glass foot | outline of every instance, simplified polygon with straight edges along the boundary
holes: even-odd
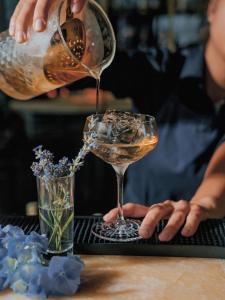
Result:
[[[92,228],[92,233],[99,238],[111,241],[120,242],[126,242],[138,240],[143,238],[139,236],[138,230],[141,223],[139,220],[127,219],[126,220],[118,222],[119,221],[114,221],[113,223],[109,223],[99,222],[94,224]]]

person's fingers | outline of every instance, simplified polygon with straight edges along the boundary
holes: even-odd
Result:
[[[58,92],[55,88],[55,90],[52,90],[50,91],[46,94],[48,98],[53,99],[57,97],[58,96]]]
[[[18,43],[22,43],[26,41],[27,39],[27,33],[28,25],[33,15],[34,9],[36,4],[36,0],[24,0],[23,3],[23,4],[17,16],[16,21],[15,36],[16,40]]]
[[[128,203],[123,206],[123,210],[124,216],[128,216],[138,218],[142,217],[146,215],[149,209],[149,207],[143,205],[131,203]]]
[[[194,235],[197,230],[199,225],[201,221],[206,219],[207,217],[207,213],[203,208],[198,205],[192,203],[190,211],[187,217],[186,222],[181,232],[182,235],[186,237],[188,237]]]
[[[175,208],[167,224],[161,233],[160,232],[159,239],[161,241],[168,241],[172,239],[179,230],[184,223],[187,215],[189,211],[190,207],[190,205],[187,201],[181,200],[175,204]]]
[[[153,233],[159,221],[167,216],[172,213],[173,209],[173,205],[172,204],[168,202],[169,203],[163,203],[151,206],[141,225],[139,229],[139,234],[144,238],[149,238]]]
[[[108,223],[111,222],[116,219],[116,217],[118,213],[118,208],[113,208],[115,209],[110,210],[108,213],[103,216],[103,220]]]
[[[71,11],[74,13],[78,13],[82,10],[84,6],[87,1],[88,0],[71,0]]]
[[[16,24],[16,20],[18,16],[23,5],[23,0],[20,0],[16,7],[12,16],[11,17],[9,27],[9,34],[12,36],[16,35],[15,34]]]
[[[17,42],[22,43],[27,40],[27,35],[28,25],[33,16],[33,27],[35,31],[40,32],[46,29],[49,7],[51,3],[51,0],[20,0],[10,20],[9,33],[11,36],[15,36]],[[71,8],[74,13],[79,13],[83,8],[87,0],[71,0]]]
[[[35,7],[33,19],[33,27],[35,31],[40,32],[45,30],[47,22],[48,14],[49,9],[51,2],[50,0],[39,0],[36,5]]]
[[[128,203],[123,206],[123,212],[124,216],[136,217],[136,218],[145,216],[148,211],[148,207],[142,205],[130,203]],[[111,222],[116,218],[118,213],[118,209],[116,208],[112,210],[103,217],[104,221],[109,222]]]

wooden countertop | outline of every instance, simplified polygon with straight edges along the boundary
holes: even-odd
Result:
[[[80,289],[74,296],[59,298],[54,297],[49,299],[60,300],[58,299],[69,300],[75,299],[78,300],[87,300],[91,299],[96,300],[184,300],[221,300],[225,299],[225,260],[215,259],[211,259],[164,257],[104,256],[82,256],[86,266],[81,279],[82,283]],[[26,300],[26,297],[14,294],[9,290],[0,293],[0,300]]]

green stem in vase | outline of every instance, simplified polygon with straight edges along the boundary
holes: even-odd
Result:
[[[65,223],[62,229],[62,236],[64,232],[67,228],[73,219],[74,217],[74,213],[72,213],[66,223],[66,225]]]
[[[48,221],[40,211],[39,210],[39,215],[41,218],[49,227],[53,229],[55,227],[51,224],[52,223]]]

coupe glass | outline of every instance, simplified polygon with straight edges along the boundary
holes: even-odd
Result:
[[[117,200],[118,214],[116,220],[109,224],[110,223],[99,222],[95,224],[92,230],[93,233],[100,238],[112,241],[117,241],[124,242],[136,240],[141,238],[138,233],[140,222],[139,220],[131,219],[125,219],[123,213],[123,184],[124,174],[129,165],[139,160],[155,148],[158,141],[157,128],[155,118],[149,115],[126,113],[128,112],[119,112],[111,111],[104,114],[97,114],[87,117],[84,130],[84,138],[91,136],[94,140],[94,145],[91,151],[99,158],[112,165],[116,173],[117,179],[117,186],[118,196]]]

